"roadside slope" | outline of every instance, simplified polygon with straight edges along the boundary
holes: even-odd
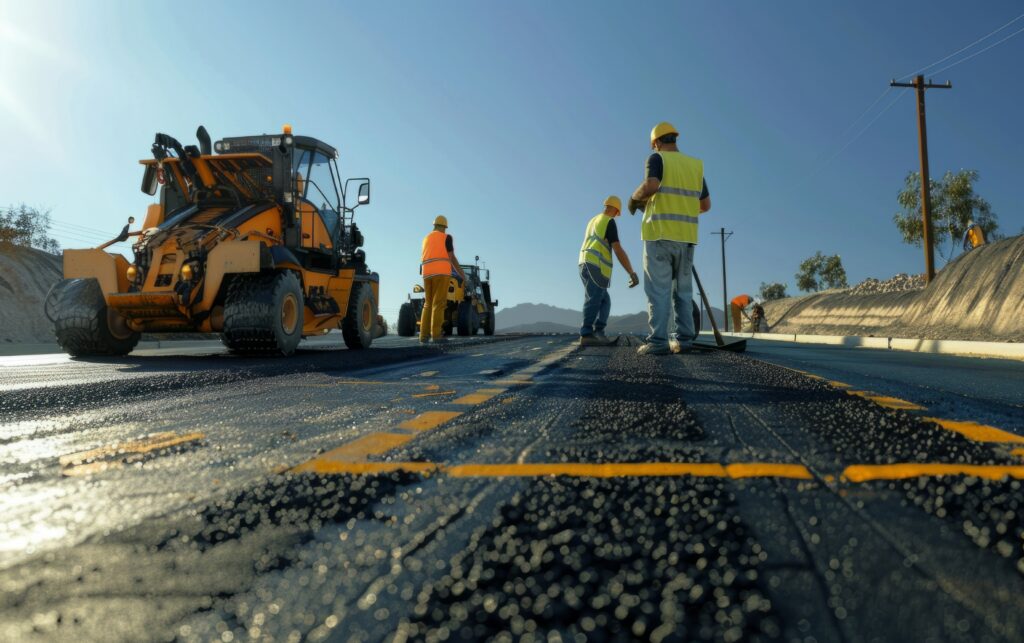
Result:
[[[765,310],[772,332],[802,334],[882,336],[910,338],[1024,342],[1024,236],[1018,236],[981,247],[958,257],[937,274],[935,280],[923,290],[876,294],[824,293],[766,303]]]
[[[34,249],[0,243],[0,343],[55,342],[51,327],[43,312],[43,301],[50,287],[62,278],[62,262],[61,257]]]

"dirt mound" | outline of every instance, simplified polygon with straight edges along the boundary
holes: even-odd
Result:
[[[62,261],[61,257],[37,250],[8,244],[0,244],[0,343],[46,343],[55,341],[52,331],[52,325],[43,313],[43,301],[50,287],[62,278]]]
[[[892,282],[890,291],[884,286],[866,286],[864,290],[883,288],[881,292],[856,292],[857,288],[841,292],[823,293],[765,303],[766,316],[773,332],[799,334],[845,335],[989,341],[1024,342],[1024,235],[982,246],[962,255],[946,266],[926,288],[913,289],[914,278],[903,275],[878,284]]]

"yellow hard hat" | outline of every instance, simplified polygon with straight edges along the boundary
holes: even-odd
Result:
[[[615,208],[621,212],[621,200],[616,195],[611,195],[605,199],[603,204],[606,206],[611,206]]]
[[[447,228],[448,226],[448,222],[445,216],[439,215],[434,219],[433,226],[441,226]]]
[[[651,131],[651,143],[653,144],[655,140],[667,134],[674,134],[678,136],[680,134],[673,125],[667,122],[661,122],[654,127]]]

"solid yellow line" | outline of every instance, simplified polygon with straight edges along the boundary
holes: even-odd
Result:
[[[423,413],[400,424],[398,428],[423,431],[433,429],[441,424],[461,415],[461,412],[445,411],[429,411]]]
[[[202,432],[195,432],[179,435],[172,432],[160,432],[141,439],[98,448],[87,451],[61,456],[59,462],[61,466],[77,466],[91,461],[105,459],[116,459],[123,456],[142,455],[155,451],[199,441],[206,437]]]
[[[851,390],[847,390],[848,394],[861,397],[884,407],[899,410],[925,410],[925,407],[916,404],[902,399],[880,395],[867,391]]]
[[[417,398],[424,398],[428,397],[441,396],[452,395],[457,392],[454,390],[450,390],[446,391],[436,391],[423,393],[413,394],[412,397]]]
[[[930,417],[925,417],[924,419],[935,423],[946,429],[960,434],[971,440],[982,442],[1005,443],[1017,443],[1024,444],[1024,436],[1017,435],[991,426],[981,424],[971,421],[959,421]]]
[[[933,463],[901,463],[899,464],[873,465],[851,465],[844,470],[843,477],[850,482],[862,482],[876,480],[892,480],[928,476],[943,476],[960,475],[971,476],[993,480],[998,480],[1009,477],[1024,478],[1024,466],[1010,465],[976,465]]]
[[[773,477],[799,479],[813,479],[812,473],[804,466],[799,464],[761,463],[735,463],[724,466],[729,478],[737,479],[755,477]]]
[[[360,438],[327,452],[295,467],[292,472],[330,472],[342,464],[348,464],[363,463],[368,456],[382,454],[411,440],[414,436],[405,434],[385,433],[374,433]]]

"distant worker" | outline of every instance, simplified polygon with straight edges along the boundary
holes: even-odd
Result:
[[[630,276],[629,287],[634,288],[640,281],[632,266],[627,254],[620,244],[615,219],[620,215],[621,201],[616,195],[605,199],[603,212],[596,215],[588,223],[579,256],[579,270],[584,287],[583,324],[580,330],[580,345],[585,346],[604,346],[615,342],[608,339],[604,332],[609,316],[611,303],[608,292],[613,268],[612,252]]]
[[[759,303],[755,303],[752,309],[751,316],[751,320],[753,327],[753,332],[767,332],[768,330],[765,312],[763,306]]]
[[[696,335],[692,313],[692,272],[694,249],[698,241],[698,216],[711,209],[711,202],[703,170],[703,162],[680,152],[677,146],[678,130],[668,122],[661,122],[652,129],[650,138],[651,148],[655,151],[647,159],[645,179],[635,191],[629,203],[629,211],[634,214],[640,207],[644,208],[641,230],[644,250],[644,284],[648,302],[650,334],[637,353],[656,355],[681,352],[690,347]],[[669,324],[674,310],[674,332],[669,335]]]
[[[733,324],[732,332],[742,332],[742,317],[750,318],[744,310],[754,301],[748,294],[741,294],[731,300],[730,304],[730,308]]]
[[[443,343],[447,341],[442,332],[450,280],[453,275],[458,275],[464,283],[466,278],[455,255],[452,236],[446,233],[448,223],[445,216],[437,216],[433,221],[434,229],[423,239],[420,270],[424,280],[424,306],[421,316],[420,343]]]
[[[963,248],[965,252],[985,244],[987,241],[983,229],[977,224],[970,220],[967,225],[963,240]]]

